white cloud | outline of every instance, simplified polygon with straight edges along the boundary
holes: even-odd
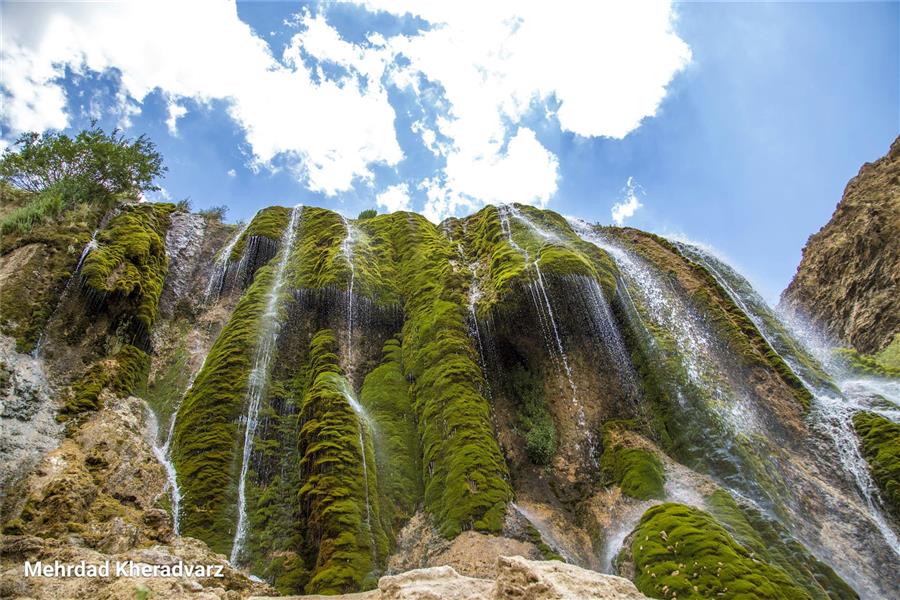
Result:
[[[613,222],[620,226],[624,225],[625,220],[633,216],[636,211],[643,206],[638,198],[638,194],[642,192],[642,188],[634,182],[633,177],[629,177],[626,184],[625,190],[626,196],[624,200],[614,204],[611,210],[611,214]]]
[[[229,169],[227,172],[228,177],[232,178],[236,177],[237,174],[235,169]]]
[[[191,98],[203,103],[218,99],[228,102],[228,113],[243,129],[256,166],[268,166],[279,156],[314,190],[331,194],[350,189],[355,178],[372,179],[371,163],[394,165],[403,158],[393,126],[395,114],[377,77],[377,60],[353,45],[329,37],[331,27],[320,21],[308,38],[318,44],[311,50],[326,55],[340,49],[339,59],[350,58],[371,77],[364,88],[358,81],[316,81],[302,61],[293,59],[306,31],[296,35],[282,60],[273,57],[267,44],[239,19],[234,2],[206,0],[193,2],[49,3],[12,4],[4,7],[4,33],[0,47],[4,69],[1,116],[5,137],[27,130],[61,129],[68,125],[64,91],[59,82],[67,67],[78,73],[116,69],[121,73],[122,124],[127,126],[135,108],[156,88],[171,98]]]
[[[391,50],[409,60],[409,66],[391,70],[392,81],[417,93],[419,76],[441,87],[448,110],[436,120],[437,132],[450,142],[439,151],[448,158],[443,180],[431,178],[427,184],[431,213],[444,216],[455,207],[480,202],[511,201],[543,205],[556,189],[556,157],[540,145],[531,130],[521,128],[530,112],[559,120],[560,128],[581,136],[622,138],[639,126],[642,119],[655,114],[673,76],[690,61],[690,49],[672,30],[673,13],[669,3],[580,2],[558,3],[537,2],[427,3],[399,0],[364,0],[368,10],[383,10],[396,15],[412,14],[427,20],[433,28],[414,36],[396,36],[386,41]],[[413,129],[435,153],[434,131],[421,125]],[[521,171],[524,165],[536,171]]]
[[[388,212],[392,212],[410,210],[410,202],[409,189],[406,183],[399,184],[390,186],[376,196],[376,202],[377,206],[384,209]]]
[[[177,123],[178,119],[179,119],[187,114],[187,109],[173,100],[168,103],[167,107],[168,117],[166,121],[166,124],[171,136],[178,136]]]
[[[425,213],[434,220],[490,202],[517,202],[545,205],[557,191],[558,158],[537,140],[535,121],[557,120],[562,130],[579,136],[623,138],[657,111],[670,81],[690,60],[690,49],[672,30],[673,11],[669,2],[537,2],[443,3],[406,0],[362,0],[366,10],[418,15],[431,27],[409,35],[369,35],[367,42],[350,43],[327,20],[327,4],[318,15],[305,10],[284,24],[296,30],[281,56],[273,56],[268,44],[238,17],[234,2],[206,0],[183,2],[10,4],[4,8],[4,34],[0,47],[4,68],[0,114],[5,139],[21,131],[68,126],[65,92],[59,81],[67,67],[76,73],[117,71],[121,74],[120,113],[124,125],[150,92],[158,90],[169,100],[167,125],[174,136],[178,119],[186,113],[181,101],[226,101],[228,113],[242,128],[249,148],[248,169],[287,167],[312,190],[332,195],[352,188],[357,181],[376,186],[373,164],[395,166],[404,159],[395,130],[397,115],[388,98],[387,85],[412,93],[424,113],[411,127],[442,166],[437,173],[425,173],[418,187],[426,193]]]

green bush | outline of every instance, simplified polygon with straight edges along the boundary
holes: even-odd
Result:
[[[114,130],[108,135],[101,128],[94,126],[72,138],[63,133],[49,132],[42,135],[35,132],[24,133],[5,152],[0,161],[0,178],[18,188],[37,193],[66,181],[80,193],[83,200],[89,200],[98,195],[111,196],[115,194],[159,190],[152,182],[166,171],[160,154],[156,152],[155,145],[144,135],[132,140]]]
[[[552,421],[546,422],[541,422],[530,429],[525,435],[526,447],[526,451],[529,458],[534,464],[541,465],[545,465],[549,464],[557,449],[557,434],[555,426]]]
[[[357,218],[358,220],[362,220],[369,219],[375,217],[379,213],[374,209],[367,209],[360,212]]]

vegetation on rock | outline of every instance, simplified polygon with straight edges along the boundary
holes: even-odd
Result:
[[[862,411],[853,415],[853,424],[860,440],[863,454],[869,465],[873,477],[881,490],[883,500],[886,506],[896,517],[900,519],[900,424],[893,422],[882,416],[872,412]]]
[[[653,507],[646,511],[631,537],[630,552],[634,562],[636,587],[645,594],[657,598],[705,599],[709,598],[775,600],[782,599],[807,599],[811,596],[781,568],[754,556],[753,552],[736,541],[732,535],[705,512],[681,504],[665,503]]]
[[[604,424],[603,433],[603,452],[600,462],[600,469],[608,483],[618,485],[624,494],[640,500],[661,499],[665,497],[665,475],[661,461],[652,451],[639,447],[630,447],[622,443],[616,434],[619,428],[633,426],[634,423],[611,421]]]

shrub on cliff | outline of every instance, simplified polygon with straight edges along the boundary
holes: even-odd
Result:
[[[152,182],[166,171],[163,161],[154,144],[145,135],[131,140],[115,130],[108,134],[98,127],[92,126],[73,137],[57,132],[40,133],[32,132],[23,134],[5,152],[0,160],[0,181],[33,194],[30,200],[7,215],[0,224],[2,232],[18,230],[24,232],[46,218],[56,216],[75,203],[106,203],[122,193],[137,196],[146,191],[159,190]]]

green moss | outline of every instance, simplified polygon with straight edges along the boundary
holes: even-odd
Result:
[[[279,206],[272,206],[261,210],[256,214],[235,244],[229,257],[229,262],[236,262],[240,260],[249,239],[253,237],[264,237],[275,242],[279,241],[290,219],[291,208]]]
[[[855,600],[859,596],[830,567],[818,560],[780,524],[766,517],[756,509],[746,505],[738,505],[729,493],[723,490],[717,490],[705,500],[711,514],[726,527],[739,543],[749,550],[757,557],[782,569],[815,600],[839,599],[844,600]]]
[[[644,514],[634,532],[630,547],[635,569],[635,584],[642,593],[657,598],[702,599],[715,598],[750,600],[809,599],[809,594],[793,581],[784,570],[756,557],[708,514],[685,505],[666,503],[651,508]]]
[[[853,415],[853,424],[861,443],[862,452],[868,464],[873,477],[882,492],[882,498],[886,507],[896,518],[900,519],[900,425],[876,413],[862,411]]]
[[[865,355],[851,348],[836,348],[834,353],[844,367],[859,374],[878,377],[900,378],[900,367],[892,363],[894,350],[892,346],[897,344],[896,340],[892,345],[888,347],[880,355]]]
[[[133,393],[146,378],[149,367],[149,356],[143,351],[131,345],[124,345],[112,359],[99,361],[91,366],[82,377],[71,386],[68,398],[60,411],[60,418],[65,419],[86,412],[101,409],[101,394],[105,389],[118,396],[127,396]]]
[[[347,234],[346,225],[338,214],[329,210],[313,207],[304,207],[299,224],[300,235],[291,260],[288,279],[292,288],[318,289],[331,286],[346,287],[349,281],[351,272],[350,265],[343,253],[341,246]]]
[[[600,469],[608,484],[618,485],[624,494],[640,500],[661,499],[665,497],[665,473],[659,458],[652,452],[639,447],[628,447],[621,442],[617,433],[619,429],[635,424],[621,421],[610,421],[604,424],[602,441],[604,450],[600,462]]]
[[[380,255],[394,257],[396,284],[402,298],[406,319],[402,333],[402,362],[406,375],[411,381],[411,396],[418,424],[425,506],[434,517],[442,534],[451,538],[466,528],[498,533],[502,527],[506,503],[512,496],[505,463],[493,433],[489,403],[482,395],[483,381],[474,346],[469,336],[465,292],[469,277],[450,263],[458,253],[436,227],[420,216],[409,213],[396,213],[371,218],[360,224],[372,239],[372,245]]]
[[[54,311],[78,261],[81,252],[101,218],[104,208],[95,204],[76,204],[55,217],[31,226],[26,233],[16,230],[0,235],[0,256],[3,262],[17,260],[16,269],[6,274],[0,289],[0,332],[15,338],[17,351],[27,353],[33,350]],[[0,205],[3,209],[19,205],[32,196],[0,183]]]
[[[182,494],[182,530],[184,534],[203,539],[217,552],[227,553],[234,536],[236,489],[240,448],[238,419],[243,408],[253,355],[257,342],[260,317],[265,309],[267,293],[272,284],[273,266],[266,266],[258,271],[252,284],[242,296],[230,319],[213,345],[202,368],[184,399],[178,414],[174,435],[174,461]]]
[[[378,496],[386,529],[396,533],[406,520],[414,514],[422,494],[422,487],[415,416],[409,394],[409,384],[404,375],[401,362],[401,344],[395,338],[384,343],[383,362],[366,376],[360,396],[360,403],[365,407],[376,423],[377,435],[376,453],[378,469]]]
[[[900,372],[900,333],[896,333],[894,337],[889,345],[875,355],[875,359],[883,368]]]
[[[555,423],[545,401],[542,380],[536,369],[528,369],[521,365],[517,365],[508,371],[508,378],[511,394],[517,405],[519,420],[518,426],[524,438],[526,452],[532,463],[539,465],[549,465],[558,448],[558,437]]]
[[[169,225],[169,216],[176,208],[171,204],[144,203],[124,207],[97,236],[98,247],[87,255],[82,265],[81,274],[85,287],[102,299],[104,304],[119,322],[117,328],[124,324],[134,336],[147,336],[156,317],[158,304],[168,267],[168,261],[165,250],[165,235]]]
[[[365,487],[374,479],[374,469],[369,470],[369,481],[364,476],[362,455],[371,451],[359,443],[361,424],[345,396],[346,381],[340,373],[334,334],[331,330],[321,330],[314,336],[310,346],[309,385],[301,411],[300,450],[300,465],[304,482],[298,493],[303,511],[305,546],[315,558],[312,575],[305,587],[307,593],[337,594],[358,590],[362,587],[367,575],[374,567],[376,537],[379,537],[377,502],[366,505],[367,492]],[[368,497],[374,498],[375,488]]]

